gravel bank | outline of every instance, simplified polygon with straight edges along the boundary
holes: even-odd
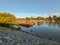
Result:
[[[13,30],[6,28],[2,28],[4,29],[0,28],[0,45],[60,45],[58,42],[52,41],[51,41],[37,37],[29,34],[27,34],[21,31]]]

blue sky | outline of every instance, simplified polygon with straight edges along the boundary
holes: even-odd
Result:
[[[44,16],[48,16],[48,14],[53,13],[55,14],[56,12],[56,14],[59,13],[60,13],[60,0],[0,0],[0,12],[7,12],[13,14],[18,17],[32,16],[38,16],[36,15]]]

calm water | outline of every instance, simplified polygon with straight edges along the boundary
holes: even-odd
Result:
[[[31,27],[26,28],[28,27],[21,27],[21,30],[23,30],[27,32],[35,34],[42,37],[43,38],[49,39],[49,37],[53,40],[59,41],[60,43],[60,23],[39,23],[35,22],[35,23],[36,24]]]

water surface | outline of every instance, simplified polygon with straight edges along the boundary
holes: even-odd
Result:
[[[49,39],[50,38],[53,40],[55,40],[59,42],[60,42],[60,23],[39,23],[35,22],[35,25],[34,25],[30,27],[21,27],[21,30],[23,30],[27,32],[35,34],[42,37],[43,38]]]

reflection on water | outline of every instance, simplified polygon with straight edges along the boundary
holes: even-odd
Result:
[[[47,22],[45,23],[39,23],[35,22],[35,25],[32,26],[27,28],[25,27],[21,27],[21,30],[27,31],[27,32],[35,34],[43,38],[49,39],[50,41],[50,39],[60,42],[60,23],[55,23],[57,22],[53,23],[50,23],[52,22],[48,23]]]
[[[51,27],[55,27],[59,28],[60,27],[60,23],[53,22],[55,23],[49,22],[51,23],[46,23],[46,25],[48,25],[49,27],[53,26]]]
[[[37,25],[39,26],[43,24],[43,22],[41,22],[39,23],[38,21]]]

